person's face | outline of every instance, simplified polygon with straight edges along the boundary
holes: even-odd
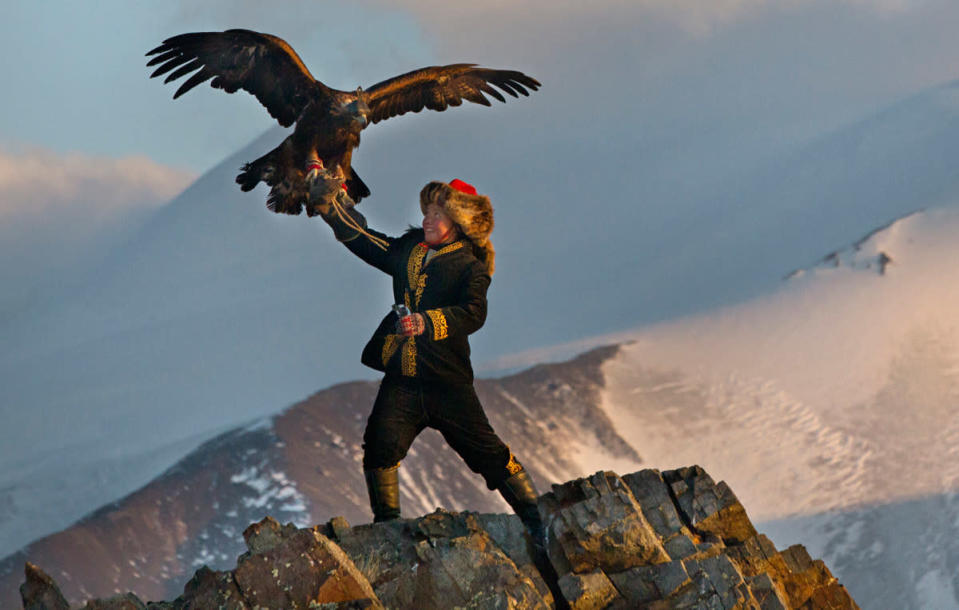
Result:
[[[452,241],[457,237],[455,225],[441,206],[435,203],[430,203],[426,208],[423,220],[423,226],[426,242],[431,245],[435,245]]]

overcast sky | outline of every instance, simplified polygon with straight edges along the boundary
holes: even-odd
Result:
[[[720,118],[727,125],[780,123],[787,134],[831,126],[898,97],[955,77],[959,48],[954,29],[959,6],[946,0],[638,0],[453,3],[429,0],[338,2],[315,0],[292,0],[279,4],[228,1],[144,3],[109,0],[95,3],[14,1],[6,4],[0,28],[0,49],[6,59],[2,71],[5,94],[0,101],[0,145],[27,156],[35,149],[109,157],[139,156],[192,173],[203,172],[273,124],[251,95],[226,95],[205,85],[174,103],[173,88],[148,79],[143,54],[166,37],[183,32],[244,27],[275,33],[293,44],[317,78],[341,89],[370,84],[423,64],[469,61],[519,68],[540,78],[545,84],[536,111],[568,118],[575,104],[591,103],[618,115],[615,127],[642,137],[655,126],[695,131]]]
[[[276,33],[293,44],[317,78],[342,89],[369,84],[423,64],[471,61],[520,68],[544,80],[542,112],[568,107],[570,91],[580,90],[581,97],[614,109],[637,107],[661,115],[701,112],[738,114],[755,113],[790,122],[789,128],[816,124],[815,113],[834,113],[838,119],[955,76],[959,47],[953,32],[959,7],[944,0],[721,0],[648,0],[581,2],[562,1],[454,3],[429,0],[339,2],[292,0],[278,5],[230,1],[143,3],[109,0],[97,3],[16,1],[7,4],[0,28],[5,96],[0,101],[0,136],[4,144],[108,156],[141,155],[160,163],[195,172],[207,169],[273,123],[250,95],[228,96],[205,85],[173,103],[173,87],[149,80],[143,54],[169,35],[190,31],[243,27]],[[696,99],[695,90],[715,92],[717,82],[727,83],[720,99]],[[647,121],[635,116],[620,126],[629,131]]]

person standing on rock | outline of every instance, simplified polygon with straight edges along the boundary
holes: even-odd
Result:
[[[478,194],[472,185],[457,179],[447,183],[432,181],[421,190],[422,228],[412,228],[400,237],[390,237],[369,228],[337,178],[313,165],[308,212],[317,213],[332,227],[335,237],[361,259],[393,277],[394,310],[385,317],[362,352],[362,363],[385,373],[365,429],[363,466],[375,523],[400,517],[398,467],[417,435],[426,427],[436,428],[472,471],[482,475],[489,489],[497,489],[529,529],[537,545],[543,544],[544,530],[537,506],[538,494],[529,475],[492,428],[474,390],[468,336],[483,326],[487,312],[487,291],[494,269],[494,251],[489,239],[493,226],[493,210],[488,197]]]

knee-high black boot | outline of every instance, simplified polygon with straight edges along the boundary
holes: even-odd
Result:
[[[564,610],[570,607],[563,594],[559,585],[558,576],[549,558],[547,549],[545,528],[537,506],[538,493],[531,479],[524,468],[508,477],[497,489],[525,525],[530,535],[532,543],[533,561],[551,592],[553,596],[555,607]]]
[[[398,474],[399,465],[388,468],[380,468],[364,471],[368,490],[371,508],[374,515],[374,522],[380,522],[400,518],[400,508]]]
[[[537,505],[538,493],[531,479],[526,471],[522,469],[508,477],[497,489],[521,520],[527,528],[538,550],[545,550],[545,529]]]

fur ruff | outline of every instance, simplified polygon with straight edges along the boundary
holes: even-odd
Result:
[[[494,227],[493,209],[488,197],[483,195],[472,195],[456,190],[444,182],[434,181],[426,185],[420,193],[421,209],[425,215],[426,207],[431,203],[439,203],[457,226],[462,234],[472,242],[480,260],[485,264],[490,274],[494,274],[495,264],[495,251],[489,237]]]

